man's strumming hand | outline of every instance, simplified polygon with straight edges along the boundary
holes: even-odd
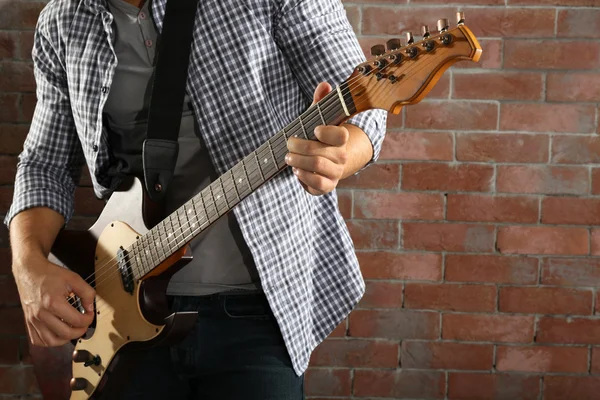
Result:
[[[314,133],[318,141],[307,140],[294,137],[288,138],[288,148],[289,152],[286,156],[286,163],[291,166],[293,171],[306,191],[314,195],[320,195],[328,193],[334,190],[340,180],[352,174],[364,166],[372,158],[372,147],[370,141],[365,133],[355,125],[344,124],[340,126],[322,125],[315,127]],[[314,91],[313,105],[326,96],[332,89],[328,83],[321,82]]]

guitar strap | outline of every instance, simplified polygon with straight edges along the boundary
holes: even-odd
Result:
[[[162,31],[157,44],[157,58],[151,92],[148,120],[147,135],[143,145],[142,155],[145,187],[150,199],[156,202],[163,200],[174,172],[178,154],[178,138],[182,114],[190,51],[197,5],[197,0],[169,0],[167,2]]]

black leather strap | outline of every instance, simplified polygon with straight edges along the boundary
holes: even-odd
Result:
[[[197,0],[168,0],[166,8],[162,31],[157,44],[157,61],[155,69],[148,118],[147,135],[143,145],[143,163],[145,187],[151,199],[155,201],[162,201],[169,186],[176,163],[178,152],[178,136],[180,127],[189,60],[190,49],[193,36],[193,30],[197,6]]]

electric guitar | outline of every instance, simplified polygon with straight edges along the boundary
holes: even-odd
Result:
[[[80,273],[96,290],[94,323],[83,337],[61,347],[49,348],[30,346],[38,382],[45,399],[61,399],[83,400],[109,394],[118,389],[127,372],[126,363],[135,358],[136,349],[170,343],[182,339],[192,328],[197,317],[195,312],[169,313],[166,290],[170,276],[192,259],[188,243],[263,184],[286,168],[287,139],[294,136],[315,141],[314,128],[320,124],[339,125],[355,114],[371,109],[383,109],[398,115],[403,106],[417,103],[429,92],[449,66],[459,60],[479,61],[482,50],[477,40],[464,23],[464,15],[457,12],[457,26],[449,30],[447,19],[438,20],[437,33],[433,34],[424,25],[421,40],[416,42],[409,32],[405,44],[398,39],[387,40],[387,46],[377,45],[372,48],[373,59],[357,66],[349,78],[287,126],[221,176],[166,218],[157,217],[158,207],[147,199],[141,180],[133,178],[113,193],[97,221],[88,231],[62,231],[55,242],[50,257],[51,261]],[[68,299],[76,307],[80,307],[78,298],[74,296]]]

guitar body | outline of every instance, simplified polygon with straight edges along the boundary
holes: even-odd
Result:
[[[146,199],[141,182],[136,178],[126,183],[113,194],[95,224],[87,231],[63,231],[57,239],[52,249],[50,260],[75,271],[85,278],[93,274],[92,281],[96,291],[94,323],[85,336],[76,341],[57,348],[30,346],[30,351],[39,385],[45,399],[51,400],[101,398],[115,398],[109,394],[119,390],[132,368],[127,368],[135,361],[137,351],[144,348],[173,342],[186,336],[195,323],[196,313],[169,313],[166,290],[170,276],[192,259],[185,248],[173,255],[155,270],[166,271],[143,280],[134,280],[132,289],[126,290],[119,265],[113,260],[120,248],[127,248],[146,232],[149,226],[160,218],[157,207]],[[99,357],[97,364],[85,366],[84,362],[73,362],[73,351]],[[79,390],[71,390],[71,378],[78,378],[77,383],[83,387]]]

